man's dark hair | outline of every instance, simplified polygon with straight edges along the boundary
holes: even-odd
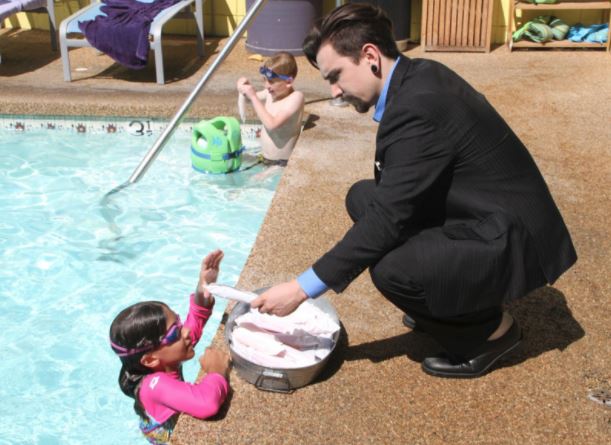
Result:
[[[303,42],[303,50],[308,60],[314,67],[318,68],[316,58],[320,47],[325,43],[330,43],[336,52],[342,56],[348,56],[356,63],[360,61],[362,47],[368,43],[375,44],[380,50],[384,56],[394,59],[400,55],[393,36],[391,21],[385,13],[378,7],[362,3],[349,3],[335,9],[322,19],[321,23],[314,26]]]

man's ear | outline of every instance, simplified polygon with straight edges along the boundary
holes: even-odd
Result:
[[[153,353],[146,353],[141,357],[140,362],[143,366],[153,369],[157,368],[159,366],[160,362],[159,358]]]
[[[361,53],[363,58],[366,62],[378,64],[379,65],[380,56],[380,52],[377,46],[371,43],[366,43],[362,48]]]

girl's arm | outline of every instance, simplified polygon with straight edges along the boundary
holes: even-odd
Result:
[[[151,378],[146,380],[140,392],[140,399],[147,413],[158,421],[162,423],[177,412],[185,413],[199,419],[207,418],[216,414],[225,400],[228,392],[228,383],[225,377],[217,373],[209,373],[198,383],[194,384],[178,380],[164,373],[158,373]]]
[[[194,302],[198,305],[207,308],[211,308],[214,303],[214,298],[204,287],[210,283],[216,282],[218,275],[221,261],[222,261],[224,254],[219,248],[206,256],[202,262],[199,277],[199,281],[196,289]]]
[[[217,250],[208,254],[202,262],[200,272],[198,284],[195,291],[191,296],[191,300],[187,317],[184,325],[190,329],[191,340],[195,346],[199,340],[205,324],[210,316],[215,302],[214,298],[205,287],[209,283],[216,281],[219,271],[220,263],[223,257],[223,251]]]

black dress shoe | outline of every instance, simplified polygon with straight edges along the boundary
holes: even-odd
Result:
[[[404,314],[402,320],[403,325],[413,330],[416,330],[416,324],[415,320],[408,315],[406,314]]]
[[[518,346],[522,338],[521,330],[515,320],[512,325],[505,334],[496,340],[488,341],[485,346],[483,352],[473,358],[463,361],[457,361],[452,359],[447,355],[426,358],[422,363],[422,368],[425,373],[435,376],[451,378],[474,378],[479,377],[489,371],[498,360]]]

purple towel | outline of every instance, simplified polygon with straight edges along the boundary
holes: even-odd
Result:
[[[91,45],[124,66],[134,69],[143,69],[147,63],[150,46],[148,38],[151,23],[158,13],[178,2],[180,0],[156,0],[151,3],[145,3],[134,0],[104,0],[101,9],[107,16],[101,15],[92,20],[79,22],[79,27]]]

